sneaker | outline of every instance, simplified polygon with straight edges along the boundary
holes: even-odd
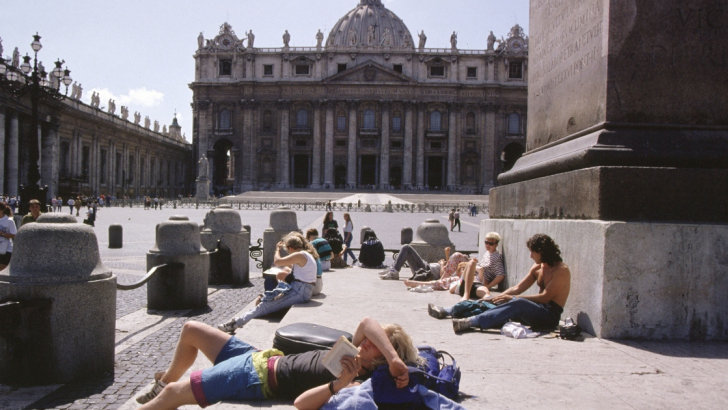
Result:
[[[383,270],[378,273],[379,277],[382,277],[390,273],[391,272],[396,272],[391,269],[388,268]]]
[[[434,291],[432,287],[433,286],[426,285],[422,285],[417,287],[408,289],[410,292],[419,293],[427,293],[432,292]]]
[[[220,330],[227,333],[233,334],[237,327],[236,323],[234,319],[231,319],[230,321],[220,324],[216,327]]]
[[[428,304],[428,314],[432,317],[438,319],[444,319],[448,317],[449,316],[446,311],[442,307],[434,305],[435,304]]]
[[[138,396],[135,400],[140,404],[145,404],[154,399],[158,395],[159,395],[166,386],[167,385],[159,380],[156,380],[153,387],[150,391],[145,394]]]
[[[399,280],[399,273],[395,271],[390,271],[383,275],[380,275],[380,279],[385,280]]]
[[[471,323],[470,325],[469,319],[465,318],[466,319],[454,319],[452,320],[453,330],[455,333],[459,333],[464,332],[470,329],[471,327]]]

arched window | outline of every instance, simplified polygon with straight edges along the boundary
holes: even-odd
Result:
[[[521,133],[520,132],[520,116],[516,113],[511,113],[508,117],[508,133],[513,134]]]
[[[475,177],[475,164],[472,160],[468,160],[465,164],[464,171],[466,181],[467,180],[473,180]]]
[[[230,112],[226,109],[225,109],[220,112],[219,121],[219,128],[222,130],[229,130],[231,127],[231,117]]]
[[[267,110],[266,110],[263,115],[263,128],[266,130],[271,130],[272,128],[272,116],[271,111]]]
[[[345,111],[339,111],[337,115],[337,130],[342,131],[346,130],[346,116],[344,112]]]
[[[469,112],[466,116],[466,131],[471,131],[471,132],[475,130],[475,115],[473,112]]]
[[[270,176],[272,173],[272,162],[270,158],[266,157],[262,162],[262,174],[265,176]]]
[[[375,114],[374,110],[370,109],[369,109],[365,111],[364,116],[364,128],[367,129],[374,129],[375,127]]]
[[[433,131],[440,131],[441,129],[441,114],[438,110],[431,112],[430,117],[430,130]]]
[[[392,125],[393,131],[396,132],[401,132],[402,130],[402,121],[401,114],[398,110],[393,113]]]
[[[296,126],[299,128],[307,128],[308,126],[308,111],[302,109],[297,112],[296,121]]]

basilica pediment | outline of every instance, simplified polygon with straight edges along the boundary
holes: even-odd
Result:
[[[403,84],[410,83],[416,83],[416,81],[410,77],[406,76],[380,64],[372,61],[368,61],[336,74],[323,80],[326,83],[399,83]]]

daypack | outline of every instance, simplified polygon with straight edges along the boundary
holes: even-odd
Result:
[[[478,315],[488,310],[496,307],[496,305],[490,302],[484,301],[474,301],[468,300],[459,302],[453,306],[452,313],[452,318],[465,318]]]
[[[391,408],[405,408],[416,409],[423,408],[422,396],[418,392],[419,384],[454,401],[458,394],[461,372],[455,360],[449,353],[437,350],[430,346],[418,346],[419,354],[425,361],[423,368],[409,366],[409,385],[402,389],[397,389],[396,385],[389,372],[388,365],[383,365],[374,370],[371,379],[374,395],[374,399],[380,409],[395,405]],[[449,357],[452,363],[449,365],[445,364],[445,355]]]

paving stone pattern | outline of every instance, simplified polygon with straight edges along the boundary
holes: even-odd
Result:
[[[117,295],[116,318],[118,319],[138,310],[146,306],[147,300],[147,287],[146,284],[138,288],[127,291],[117,291]],[[124,284],[131,284],[139,280],[140,276],[128,274],[117,273],[117,282]]]
[[[235,289],[224,289],[209,300],[208,308],[190,311],[183,317],[118,354],[115,359],[115,372],[92,380],[64,385],[42,399],[26,407],[26,409],[66,409],[70,410],[83,409],[87,410],[100,409],[112,410],[120,407],[132,397],[139,393],[152,379],[154,371],[164,370],[170,362],[182,327],[186,321],[194,320],[214,325],[228,319],[238,312],[263,290],[263,278],[251,278],[251,286]],[[146,286],[133,291],[119,292],[118,297],[119,308],[128,310],[135,306],[139,308],[146,304]],[[136,280],[135,275],[123,275],[124,282]],[[141,305],[139,294],[144,289]]]

